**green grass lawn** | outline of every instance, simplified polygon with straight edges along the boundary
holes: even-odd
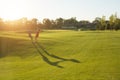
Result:
[[[0,32],[0,80],[120,80],[120,31],[70,31],[58,30],[60,31],[54,30],[48,30],[41,33],[37,43],[32,43],[27,34],[26,33],[14,32]]]

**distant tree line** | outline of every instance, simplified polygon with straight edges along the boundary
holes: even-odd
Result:
[[[58,18],[55,20],[51,20],[47,18],[43,19],[43,21],[41,22],[37,20],[39,19],[34,18],[30,20],[29,20],[26,18],[22,18],[17,20],[11,21],[4,21],[1,17],[0,20],[0,30],[14,31],[19,30],[35,30],[36,28],[49,29],[67,29],[82,30],[119,30],[120,28],[120,18],[117,17],[117,14],[113,14],[109,17],[109,21],[108,19],[107,21],[105,16],[100,17],[102,18],[96,17],[94,21],[90,22],[86,20],[82,20],[80,21],[76,20],[76,17],[73,17],[69,19]]]

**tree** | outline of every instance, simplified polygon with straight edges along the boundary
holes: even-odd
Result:
[[[120,19],[118,17],[115,22],[115,27],[113,28],[117,31],[119,28],[120,30]]]
[[[65,20],[64,21],[64,26],[68,27],[72,27],[71,26],[75,28],[77,28],[77,26],[78,20],[77,22],[76,17],[72,17],[72,18]]]
[[[61,28],[64,24],[64,19],[63,18],[59,18],[55,20],[56,24],[56,26],[58,29],[62,29]]]
[[[105,16],[102,16],[101,20],[100,18],[101,30],[103,30],[107,29],[107,24],[106,23]]]
[[[50,28],[54,29],[58,29],[58,27],[55,21],[56,20],[51,20],[52,27]]]
[[[110,25],[110,29],[113,30],[115,27],[115,23],[117,18],[116,14],[114,15],[112,14],[109,18]]]
[[[28,26],[27,23],[28,23],[28,19],[25,17],[22,18],[18,20],[15,20],[14,22],[15,26],[14,24],[15,27],[13,28],[15,28],[18,30],[27,30],[28,29],[27,26]],[[17,26],[18,27],[16,27],[16,26]]]
[[[38,24],[38,19],[34,18],[31,20],[31,21],[33,28],[36,29]]]
[[[101,18],[98,17],[97,16],[93,22],[93,24],[97,25],[96,26],[96,30],[100,30],[101,28],[101,22],[100,24]]]
[[[93,20],[93,24],[97,25],[96,26],[96,29],[99,30],[103,30],[107,29],[107,25],[106,21],[105,16],[102,16],[102,18],[96,17],[94,21]]]
[[[52,27],[52,24],[50,19],[45,18],[44,20],[43,18],[43,24],[44,28],[49,29],[53,28]]]
[[[82,20],[78,22],[77,25],[77,29],[81,28],[79,29],[84,30],[90,29],[91,24],[90,23],[90,22],[86,20]]]

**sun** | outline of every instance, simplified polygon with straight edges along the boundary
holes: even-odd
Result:
[[[16,2],[19,0],[3,0],[1,4],[0,2],[0,11],[1,9],[0,13],[0,17],[8,20],[14,20],[19,18],[24,17],[24,12],[26,11],[25,8],[26,6],[21,4],[24,3],[19,1],[20,2]]]
[[[18,19],[18,16],[15,14],[11,13],[7,14],[5,13],[3,16],[4,19],[7,20],[14,20]],[[13,17],[13,15],[14,15],[14,16]]]
[[[6,10],[8,11],[4,12],[3,18],[7,20],[15,20],[20,18],[23,17],[17,10]]]

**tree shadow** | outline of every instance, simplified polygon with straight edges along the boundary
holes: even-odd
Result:
[[[23,58],[21,59],[28,58],[28,56],[33,56],[33,55],[32,51],[31,53],[25,53],[27,52],[31,51],[30,50],[26,48],[31,48],[29,47],[33,48],[31,43],[29,42],[32,42],[27,40],[21,39],[20,39],[9,37],[4,37],[6,36],[2,37],[0,35],[0,58],[9,57],[7,56],[11,57],[15,56],[18,57]]]
[[[0,58],[2,58],[6,56],[18,56],[18,54],[14,54],[13,52],[18,50],[15,49],[19,47],[19,43],[23,41],[22,39],[18,39],[6,37],[0,37]],[[23,45],[22,43],[21,45]],[[22,55],[22,54],[21,53],[21,55]]]
[[[43,60],[49,64],[53,66],[59,67],[60,68],[64,68],[62,66],[58,65],[60,62],[69,61],[77,63],[80,63],[80,61],[75,59],[68,59],[64,58],[51,54],[42,46],[37,42],[33,43],[35,42],[32,42],[34,46],[37,50],[40,55],[41,55]],[[40,49],[44,51],[44,53],[45,53],[49,56],[53,58],[59,59],[61,61],[52,62],[45,56],[41,53]]]

